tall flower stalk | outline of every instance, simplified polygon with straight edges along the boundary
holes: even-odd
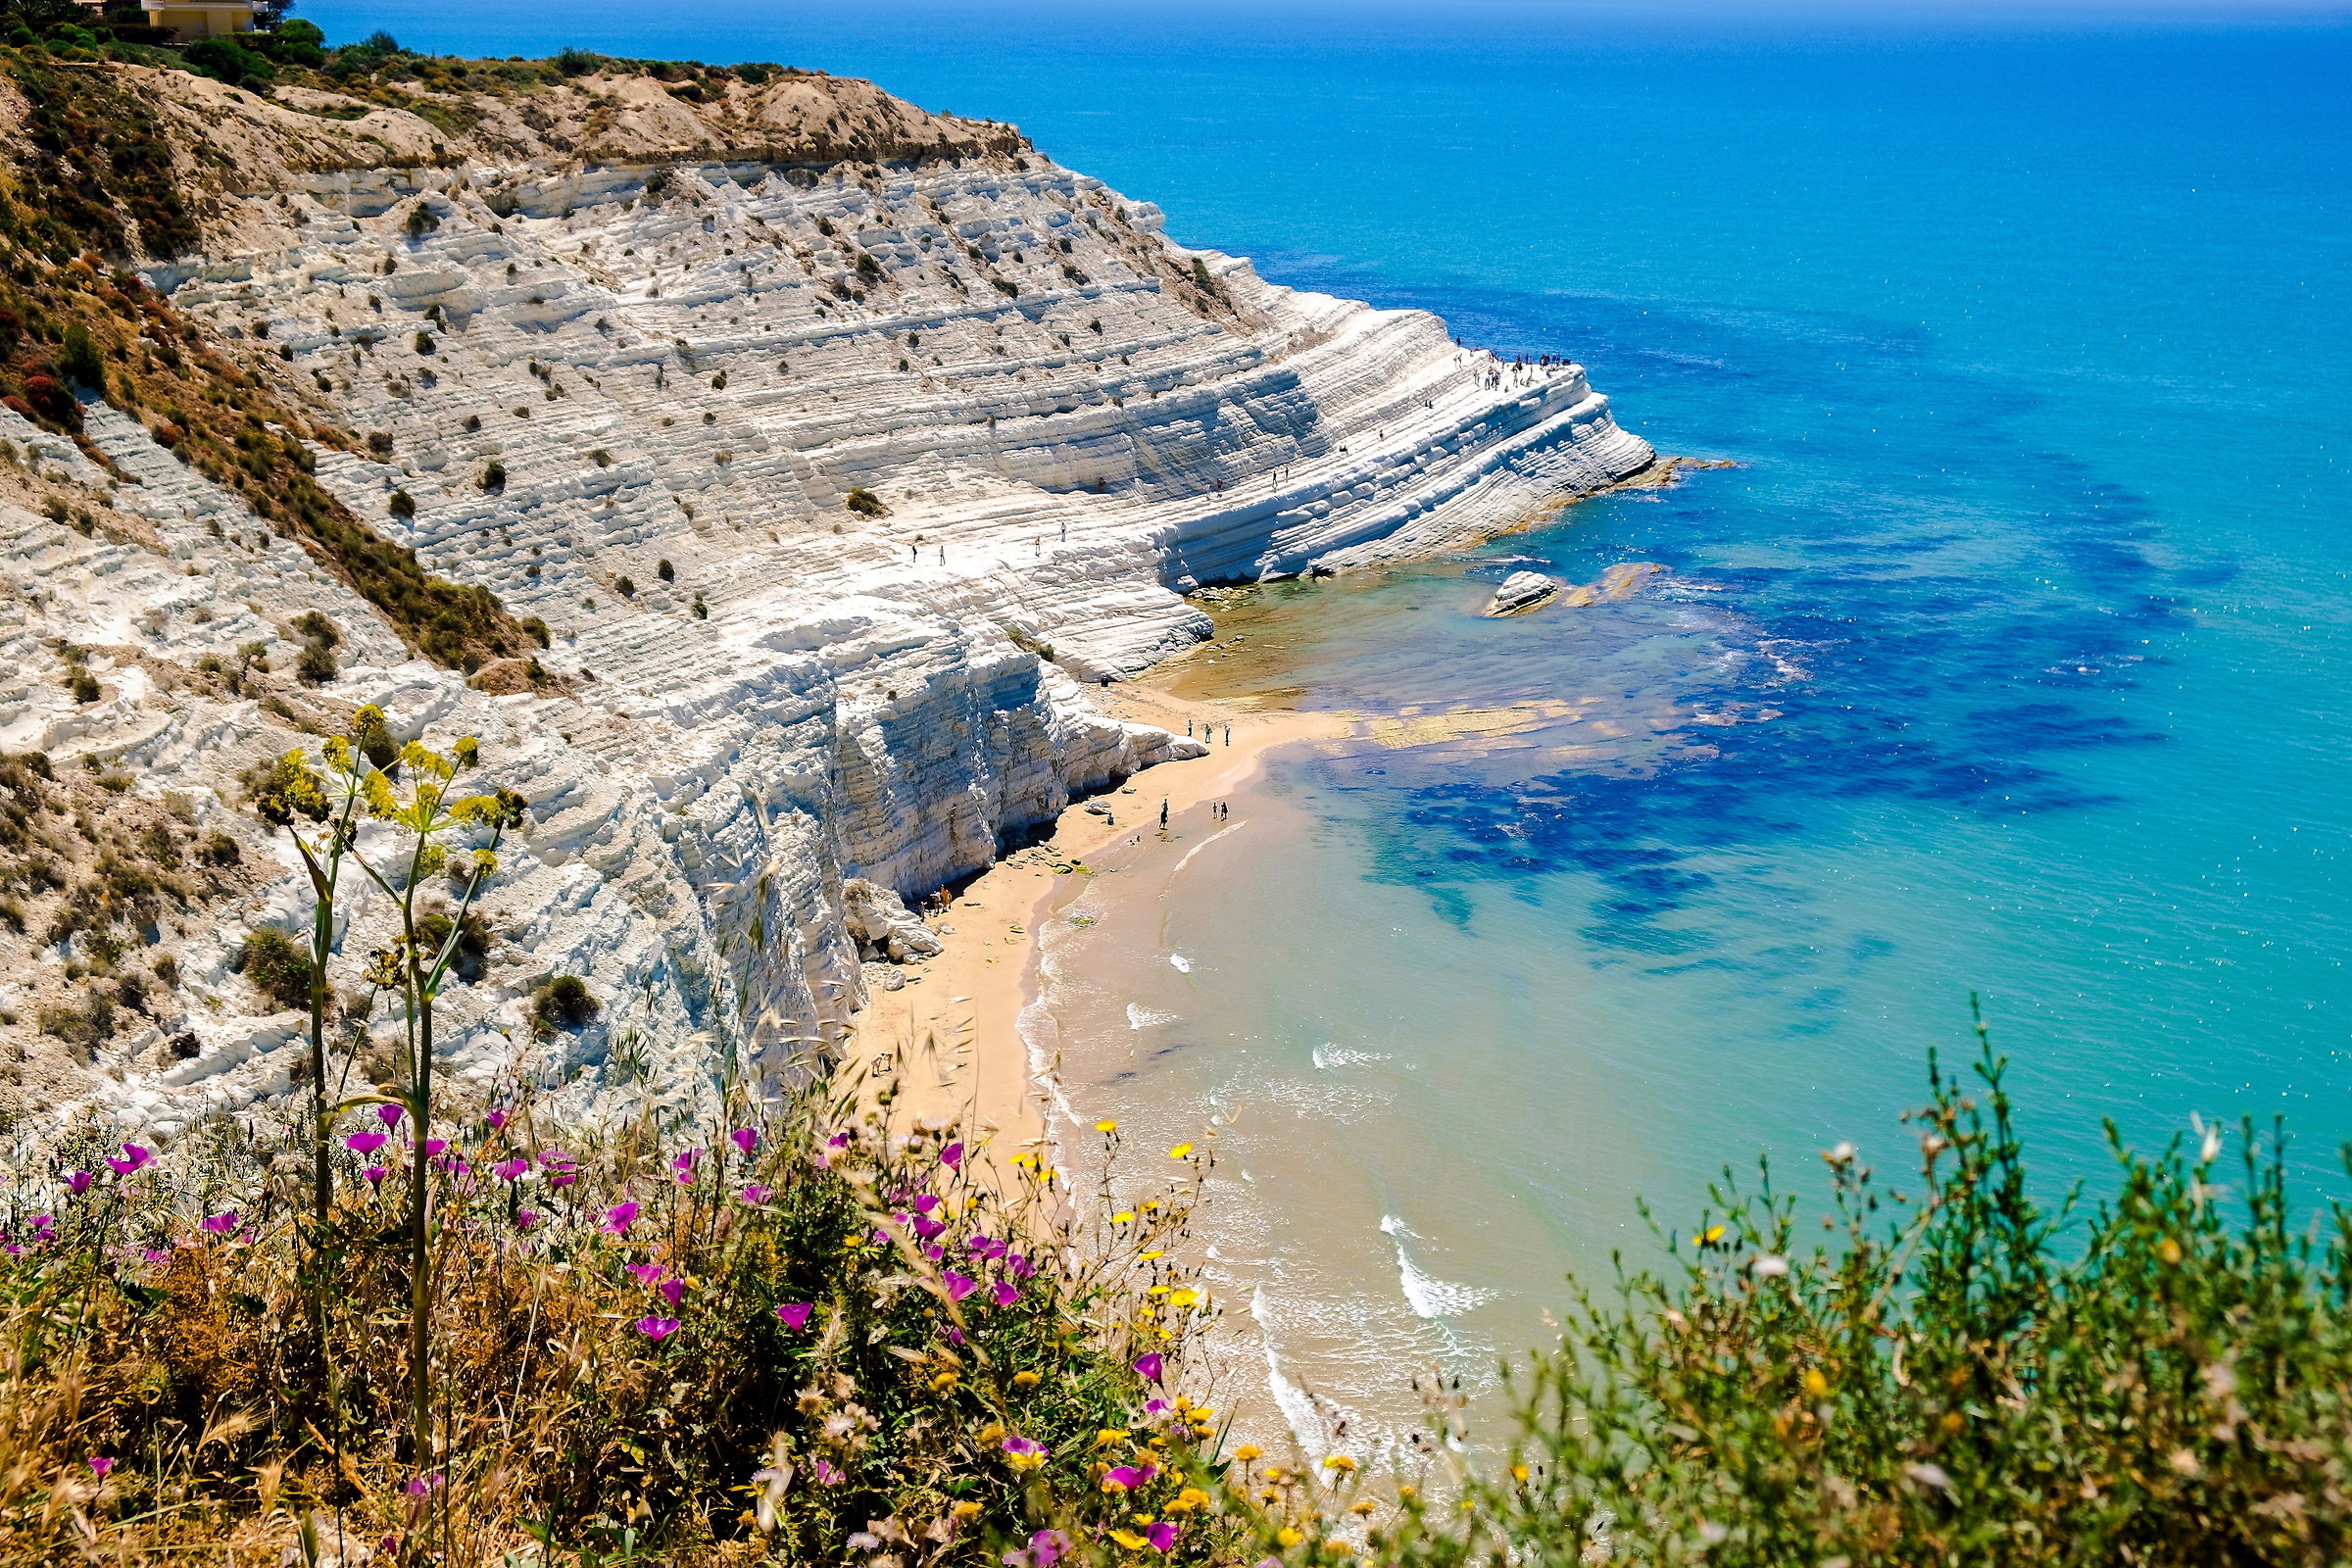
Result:
[[[392,904],[402,927],[398,947],[378,954],[375,974],[402,993],[409,1073],[406,1106],[413,1119],[413,1146],[407,1222],[411,1265],[410,1343],[412,1457],[420,1461],[430,1453],[430,1310],[432,1296],[430,1183],[434,1004],[463,936],[464,924],[479,892],[497,867],[496,852],[505,832],[524,819],[525,802],[512,791],[458,797],[455,779],[479,764],[478,742],[468,737],[460,739],[446,756],[413,742],[399,756],[409,780],[404,798],[383,770],[368,770],[359,783],[369,814],[403,834],[406,853],[382,870],[357,853],[351,858]],[[487,830],[488,843],[472,851],[459,906],[436,942],[423,931],[417,900],[420,887],[450,863],[446,836]]]

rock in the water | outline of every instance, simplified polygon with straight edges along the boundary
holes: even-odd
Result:
[[[930,957],[944,951],[944,945],[905,904],[895,892],[860,878],[849,878],[842,883],[845,930],[857,942],[861,957],[903,963],[913,957]]]
[[[1550,601],[1563,586],[1558,580],[1542,573],[1530,570],[1522,570],[1513,573],[1498,586],[1483,612],[1491,616],[1504,616],[1529,611]]]
[[[1668,570],[1660,563],[1635,562],[1612,564],[1592,583],[1572,586],[1562,600],[1563,604],[1574,607],[1620,603],[1630,599],[1653,577]]]

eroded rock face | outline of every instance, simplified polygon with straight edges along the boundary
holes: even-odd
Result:
[[[906,905],[896,893],[861,878],[850,878],[842,886],[845,930],[857,944],[861,958],[899,963],[935,956],[944,951],[944,944]]]
[[[335,122],[329,93],[290,109],[180,75],[155,74],[147,90],[208,146],[216,239],[206,255],[150,266],[149,282],[352,446],[317,450],[319,480],[444,577],[485,587],[549,629],[543,660],[574,695],[533,696],[511,669],[466,680],[413,660],[368,609],[114,410],[90,408],[90,439],[115,471],[6,414],[0,522],[10,540],[0,743],[122,765],[279,869],[261,891],[162,939],[177,958],[193,1056],[133,1030],[68,1063],[54,1096],[164,1133],[288,1088],[285,1020],[229,970],[229,951],[255,923],[306,930],[310,898],[286,848],[236,808],[238,771],[371,701],[405,740],[481,736],[485,780],[521,790],[533,813],[483,903],[497,936],[482,979],[452,990],[443,1034],[451,1081],[485,1094],[512,1077],[559,1087],[581,1114],[638,1096],[689,1100],[728,1070],[774,1071],[833,1043],[864,993],[859,956],[928,937],[900,901],[975,870],[1073,800],[1197,746],[1094,710],[1080,683],[1131,673],[1209,633],[1181,593],[1200,585],[1364,564],[1466,540],[1649,463],[1576,368],[1517,368],[1454,347],[1438,319],[1268,286],[1245,261],[1169,242],[1156,210],[1040,158],[1008,128],[923,115],[861,84],[801,76],[697,108],[635,78],[592,78],[453,139],[398,110]],[[324,686],[224,692],[195,669],[256,641],[281,673],[300,652],[289,621],[305,608],[330,614],[348,638]],[[555,973],[581,974],[606,1006],[579,1034],[534,1042],[524,1015],[531,988]],[[63,686],[56,640],[96,647],[119,678],[91,705]],[[354,963],[384,937],[386,911],[356,900],[343,949]],[[104,525],[87,536],[35,514],[52,492],[88,503]],[[619,1075],[607,1046],[629,1030],[652,1051]],[[66,964],[31,934],[17,944],[20,964]],[[841,162],[852,123],[885,161]]]

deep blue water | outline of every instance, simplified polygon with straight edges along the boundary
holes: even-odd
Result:
[[[1173,1126],[1275,1082],[1354,1073],[1355,1101],[1330,1101],[1326,1176],[1429,1243],[1420,1265],[1522,1301],[1563,1263],[1589,1262],[1631,1229],[1636,1192],[1686,1204],[1719,1161],[1854,1137],[1894,1158],[1894,1113],[1920,1099],[1925,1048],[1966,1051],[1966,996],[1981,988],[2053,1177],[2097,1176],[2102,1118],[2144,1146],[2201,1113],[2288,1115],[2305,1177],[2325,1181],[2352,1125],[2345,968],[2352,743],[2352,19],[2319,8],[2299,17],[1817,13],[1538,6],[864,9],[853,17],[722,3],[655,18],[601,5],[431,4],[308,7],[338,37],[379,24],[436,50],[776,59],[872,77],[927,106],[1017,122],[1057,159],[1163,205],[1178,238],[1252,256],[1275,280],[1442,313],[1469,342],[1573,356],[1660,450],[1738,461],[1660,496],[1610,498],[1464,560],[1347,588],[1295,622],[1308,703],[1358,708],[1579,698],[1754,717],[1616,756],[1388,754],[1288,767],[1274,787],[1307,827],[1263,867],[1256,903],[1222,888],[1169,917],[1200,979],[1162,998],[1186,1043],[1148,1093]],[[1617,560],[1660,561],[1672,574],[1631,606],[1493,623],[1467,613],[1507,557],[1587,578]],[[1297,1234],[1268,1247],[1316,1256],[1326,1298],[1396,1275],[1387,1238]]]

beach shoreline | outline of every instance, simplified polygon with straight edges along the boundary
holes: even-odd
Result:
[[[1170,817],[1245,793],[1278,750],[1346,738],[1355,728],[1352,715],[1339,711],[1255,710],[1233,702],[1181,697],[1152,685],[1130,683],[1101,691],[1097,700],[1107,714],[1183,733],[1188,723],[1210,737],[1206,756],[1158,764],[1109,791],[1073,804],[1030,847],[1010,853],[963,885],[944,907],[927,916],[944,946],[940,955],[902,970],[906,982],[900,990],[870,989],[867,1004],[852,1020],[844,1064],[864,1083],[896,1082],[894,1113],[928,1127],[956,1126],[984,1147],[994,1164],[1047,1145],[1055,1091],[1031,1057],[1021,1016],[1041,998],[1042,922],[1092,881],[1092,859],[1158,831],[1163,801]]]

